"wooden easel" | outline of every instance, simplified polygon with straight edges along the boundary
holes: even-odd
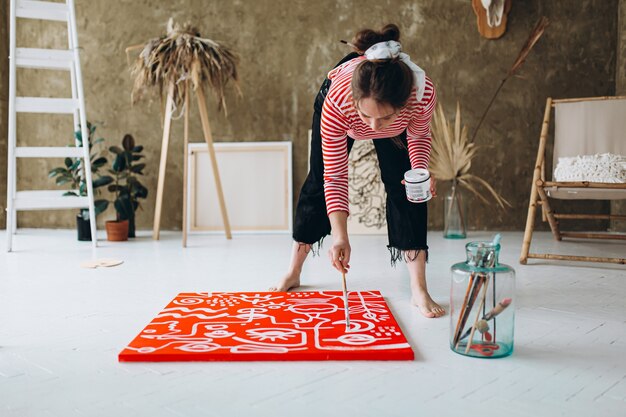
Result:
[[[168,92],[165,107],[163,127],[163,136],[157,189],[157,193],[153,232],[153,239],[158,241],[160,233],[160,223],[167,157],[172,118],[174,97],[174,85],[172,82],[168,88]],[[198,87],[196,93],[204,137],[207,144],[213,172],[217,194],[227,239],[232,239],[231,230],[227,212],[218,168],[209,121],[204,92],[202,87]],[[183,247],[186,247],[187,239],[187,209],[188,155],[187,151],[189,135],[189,83],[185,81],[184,99],[185,103],[184,114],[184,162],[183,185]]]

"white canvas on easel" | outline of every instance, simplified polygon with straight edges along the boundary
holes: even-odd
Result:
[[[348,220],[348,233],[359,235],[378,235],[387,233],[386,214],[386,195],[381,178],[378,162],[375,152],[370,152],[374,148],[371,141],[355,141],[348,158],[349,194],[349,206],[350,214]],[[310,160],[311,129],[308,129],[308,152]],[[310,170],[310,161],[308,167]]]
[[[232,231],[238,233],[290,233],[292,228],[292,142],[252,142],[224,143],[215,143],[215,152],[223,183],[225,203],[228,210]],[[220,233],[224,230],[213,180],[211,163],[205,144],[192,142],[188,147],[189,162],[188,167],[188,217],[187,231],[192,232]]]

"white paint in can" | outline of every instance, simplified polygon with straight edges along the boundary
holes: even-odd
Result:
[[[429,170],[424,169],[413,169],[405,172],[404,177],[407,198],[410,202],[417,203],[423,203],[429,201],[432,197],[430,187],[431,183]]]

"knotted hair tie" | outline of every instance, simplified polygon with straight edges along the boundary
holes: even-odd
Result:
[[[413,73],[415,86],[417,91],[416,95],[418,103],[421,100],[424,94],[425,86],[425,71],[412,62],[409,55],[402,52],[401,45],[398,41],[386,41],[384,42],[380,42],[373,45],[365,51],[364,56],[369,60],[383,60],[394,59],[396,58],[408,66]]]

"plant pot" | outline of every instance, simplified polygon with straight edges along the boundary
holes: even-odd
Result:
[[[107,233],[107,241],[128,241],[128,220],[123,220],[121,221],[106,221],[105,226]]]
[[[79,241],[91,241],[91,234],[90,221],[83,219],[82,215],[78,214],[76,218],[77,236]]]

